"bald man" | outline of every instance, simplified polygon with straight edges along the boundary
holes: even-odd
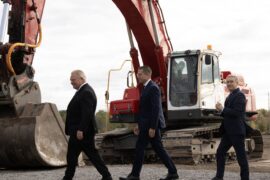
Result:
[[[225,165],[226,154],[229,149],[233,146],[236,153],[238,163],[241,169],[240,175],[242,180],[249,180],[249,170],[248,163],[245,150],[245,139],[246,133],[245,118],[245,114],[246,100],[245,96],[238,87],[238,81],[237,76],[229,75],[226,80],[227,87],[230,93],[225,102],[225,106],[224,107],[219,103],[216,104],[216,109],[221,112],[221,116],[223,116],[222,124],[221,125],[220,130],[222,134],[222,138],[217,151],[216,157],[217,165],[217,169],[216,176],[211,180],[223,180]]]
[[[94,138],[97,131],[97,128],[95,120],[95,113],[97,101],[96,96],[94,91],[90,85],[86,83],[86,77],[82,70],[76,70],[71,73],[70,80],[71,84],[77,91],[71,100],[68,106],[67,111],[66,124],[65,129],[65,133],[70,136],[68,144],[67,161],[67,166],[63,180],[72,180],[75,173],[77,163],[79,154],[83,151],[87,155],[89,159],[98,171],[102,176],[102,180],[112,180],[111,175],[95,147],[95,143]]]

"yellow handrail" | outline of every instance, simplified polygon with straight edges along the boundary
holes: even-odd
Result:
[[[110,82],[111,72],[116,71],[118,71],[122,70],[122,69],[126,62],[131,62],[133,61],[130,60],[124,60],[120,67],[121,68],[111,69],[108,71],[107,87],[105,94],[105,102],[107,111],[106,115],[107,113],[106,122],[106,132],[107,130],[107,121],[109,118],[109,92]],[[133,71],[133,64],[131,63],[131,68]]]

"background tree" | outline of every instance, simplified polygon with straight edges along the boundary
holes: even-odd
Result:
[[[66,121],[66,110],[60,110],[59,112],[64,122]]]
[[[122,128],[127,127],[130,125],[123,123],[110,123],[109,120],[108,116],[106,111],[102,110],[99,110],[96,114],[96,121],[98,126],[99,132],[103,132],[110,131],[117,128]]]
[[[252,123],[255,128],[259,129],[261,132],[268,133],[270,132],[270,112],[264,109],[260,109],[256,112],[258,112],[258,114],[256,119],[257,120]]]
[[[135,125],[134,124],[116,123],[110,123],[108,117],[107,112],[103,110],[99,110],[96,114],[96,120],[99,131],[100,132],[104,132],[112,130],[118,128],[122,128],[127,127],[131,128]],[[261,132],[266,133],[270,133],[270,112],[264,109],[260,109],[256,112],[258,112],[256,120],[251,122],[250,123],[252,127],[260,130]],[[66,111],[64,110],[59,111],[59,112],[64,122],[65,122],[66,116]],[[107,124],[107,129],[106,126],[106,122]]]

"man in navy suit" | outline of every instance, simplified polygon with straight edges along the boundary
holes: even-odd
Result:
[[[242,180],[249,180],[249,168],[245,150],[245,143],[244,145],[246,133],[245,118],[245,113],[246,99],[244,94],[239,90],[238,85],[238,80],[236,76],[230,75],[226,78],[227,87],[230,93],[225,102],[225,108],[219,103],[216,104],[216,109],[221,112],[221,116],[223,116],[222,125],[221,123],[220,132],[222,133],[222,137],[221,141],[217,150],[216,158],[217,164],[217,169],[216,176],[211,180],[222,180],[224,175],[225,163],[225,157],[228,150],[233,146],[236,153],[238,163],[241,169],[240,175]]]
[[[154,150],[167,168],[168,169],[168,173],[166,177],[160,180],[173,180],[178,178],[177,170],[171,158],[170,158],[165,150],[161,141],[161,136],[160,129],[165,128],[165,122],[162,108],[161,99],[161,95],[160,90],[156,83],[151,80],[152,69],[148,66],[143,66],[139,68],[137,75],[139,83],[144,84],[144,87],[141,94],[139,108],[139,115],[138,126],[134,128],[134,134],[138,135],[137,143],[136,144],[135,159],[133,163],[133,167],[131,173],[126,177],[120,177],[119,180],[139,180],[144,158],[144,153],[145,149],[150,142]]]
[[[97,101],[96,96],[94,91],[90,85],[86,83],[86,77],[84,73],[80,70],[76,70],[71,73],[70,81],[73,88],[77,90],[77,91],[70,102],[67,109],[67,113],[65,131],[66,135],[70,136],[68,144],[67,161],[67,166],[63,180],[72,180],[74,175],[78,159],[79,154],[83,151],[87,155],[89,159],[98,171],[103,177],[102,180],[112,180],[111,175],[97,151],[95,147],[95,143],[94,139],[97,128],[95,120],[95,113]]]

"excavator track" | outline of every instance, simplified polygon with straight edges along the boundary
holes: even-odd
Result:
[[[176,164],[190,164],[207,163],[215,161],[216,150],[220,142],[220,135],[218,132],[219,128],[219,124],[215,124],[198,127],[188,128],[177,130],[168,130],[162,133],[162,138],[163,144],[165,148]],[[131,130],[125,129],[118,129],[106,133],[98,134],[96,137],[96,145],[104,159],[108,163],[131,163],[134,157],[134,152],[136,140],[137,137],[133,134]],[[263,151],[263,146],[262,137],[259,131],[255,130],[251,136],[246,139],[246,150],[249,158],[261,158]],[[149,146],[145,152],[145,162],[158,162],[159,160],[149,144]],[[235,160],[235,153],[232,147],[228,152],[228,159]]]
[[[258,130],[254,130],[251,134],[251,135],[246,144],[248,151],[246,152],[248,152],[248,156],[250,159],[261,158],[263,154],[263,140],[261,132]]]

